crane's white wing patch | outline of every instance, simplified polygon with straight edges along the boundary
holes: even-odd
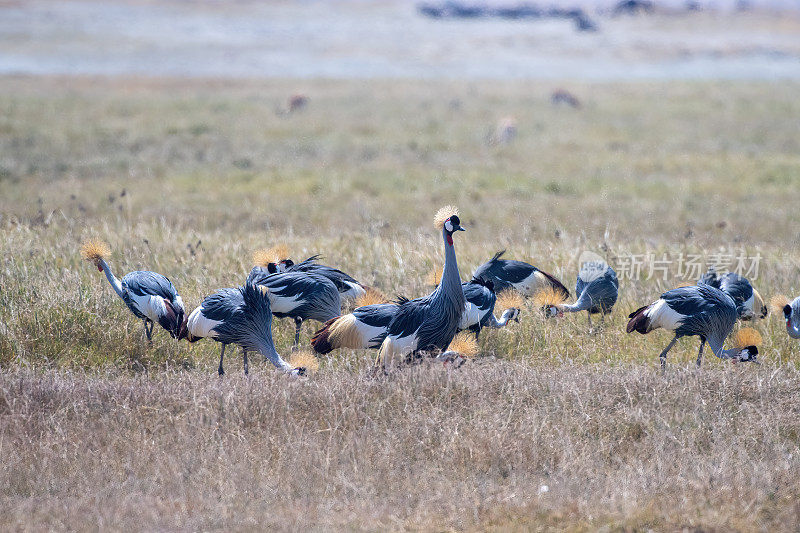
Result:
[[[664,299],[660,299],[652,305],[646,313],[649,319],[650,329],[662,328],[668,330],[673,331],[680,327],[686,316],[679,313],[671,308]]]
[[[288,314],[304,303],[300,295],[286,296],[279,296],[270,291],[268,294],[272,312],[275,313],[283,313]]]
[[[150,320],[157,323],[159,321],[159,317],[164,315],[166,312],[166,307],[163,298],[159,296],[149,295],[144,295],[140,296],[135,294],[131,291],[128,291],[128,296],[135,307]]]
[[[458,329],[464,330],[474,325],[479,323],[481,319],[480,311],[476,305],[468,301],[462,314]]]
[[[188,332],[192,337],[201,338],[209,337],[213,338],[216,337],[215,327],[222,323],[222,321],[213,320],[206,317],[202,314],[203,310],[202,305],[192,311],[187,320],[187,328]]]
[[[346,298],[356,299],[366,294],[366,292],[363,287],[357,284],[347,281],[342,282],[350,288],[340,294]]]
[[[533,296],[539,289],[549,284],[549,281],[545,275],[536,269],[530,275],[519,282],[511,284],[513,287],[527,297]]]

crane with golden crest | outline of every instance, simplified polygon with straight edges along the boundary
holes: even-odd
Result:
[[[433,293],[425,297],[402,302],[388,327],[388,333],[379,350],[378,358],[384,369],[399,358],[414,357],[424,352],[436,354],[445,350],[457,333],[466,302],[460,278],[454,245],[454,233],[466,230],[461,226],[458,210],[452,206],[446,206],[439,210],[434,218],[435,227],[441,231],[445,257],[443,273],[440,283]]]
[[[113,274],[106,260],[111,254],[110,248],[104,241],[92,240],[83,244],[81,254],[84,259],[92,263],[104,274],[115,292],[137,318],[143,321],[146,338],[151,342],[154,325],[156,322],[174,338],[181,339],[185,334],[186,317],[183,301],[171,281],[161,274],[150,271],[134,271],[127,274],[120,279]]]

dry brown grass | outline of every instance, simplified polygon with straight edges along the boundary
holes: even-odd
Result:
[[[366,371],[333,370],[310,380],[294,380],[272,372],[256,372],[248,379],[236,374],[222,379],[202,373],[171,372],[149,377],[17,370],[0,375],[0,444],[5,458],[0,469],[0,529],[12,529],[264,529],[484,529],[594,530],[600,527],[666,530],[797,530],[800,513],[797,473],[800,468],[800,404],[796,400],[800,376],[790,368],[771,372],[679,369],[662,376],[648,368],[616,368],[566,365],[554,368],[493,361],[468,364],[453,373],[438,365],[423,366],[376,380]]]

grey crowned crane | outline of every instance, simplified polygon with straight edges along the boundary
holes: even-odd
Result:
[[[575,292],[577,299],[574,304],[554,303],[545,304],[547,317],[561,316],[565,313],[587,312],[590,328],[591,326],[591,314],[601,314],[601,320],[604,320],[605,315],[610,313],[617,300],[619,283],[615,271],[604,261],[592,260],[583,263],[577,277]]]
[[[659,300],[638,309],[629,315],[630,320],[627,325],[627,334],[636,331],[642,334],[661,328],[674,332],[674,338],[660,354],[661,367],[665,369],[667,352],[672,348],[679,338],[686,336],[699,336],[701,341],[696,365],[701,366],[703,349],[706,342],[718,358],[731,360],[735,362],[757,362],[758,349],[756,345],[760,343],[757,332],[748,328],[739,340],[736,347],[731,349],[723,349],[723,343],[730,334],[737,319],[736,305],[728,294],[702,282],[700,285],[675,288],[662,294]]]
[[[394,302],[387,302],[383,299],[376,300],[369,295],[375,294],[373,289],[368,289],[366,296],[356,300],[359,305],[352,312],[329,321],[312,338],[312,346],[317,353],[326,354],[333,350],[342,348],[361,349],[375,349],[380,347],[387,335],[390,324],[402,304],[409,301],[401,296]],[[508,307],[499,320],[493,315],[497,298],[490,285],[478,280],[462,283],[466,304],[458,327],[459,331],[468,329],[476,334],[476,339],[482,327],[503,328],[512,320],[516,320],[520,312],[519,307]]]
[[[450,205],[439,210],[434,218],[435,226],[441,230],[444,243],[445,261],[441,282],[435,291],[427,297],[406,301],[401,304],[389,326],[387,336],[381,346],[378,357],[384,368],[398,356],[407,357],[418,355],[422,352],[439,352],[444,351],[456,335],[466,303],[460,279],[454,246],[453,236],[455,232],[465,230],[461,227],[457,209]]]
[[[188,316],[186,339],[192,343],[208,336],[222,345],[218,370],[220,376],[224,375],[223,362],[226,345],[235,343],[242,347],[245,376],[249,373],[248,351],[260,353],[274,364],[276,368],[292,375],[305,375],[306,369],[302,367],[295,368],[282,359],[275,349],[271,331],[272,321],[272,313],[267,289],[257,287],[252,284],[247,284],[243,287],[222,289],[204,299],[200,305]]]
[[[719,277],[715,269],[711,268],[701,278],[697,283],[706,283],[727,293],[735,302],[739,319],[745,321],[755,319],[762,319],[766,317],[768,313],[768,309],[759,293],[746,278],[732,272]]]
[[[318,274],[327,278],[334,283],[342,298],[353,300],[365,295],[366,287],[350,276],[338,269],[318,263],[319,254],[312,256],[299,263],[294,263],[288,256],[288,248],[280,245],[268,250],[255,252],[254,259],[256,264],[265,268],[271,273],[292,272],[302,272]]]
[[[520,312],[520,307],[510,307],[505,310],[499,320],[494,315],[494,311],[497,301],[497,296],[493,289],[493,282],[477,279],[473,279],[468,282],[462,283],[462,289],[467,302],[458,327],[459,330],[469,330],[475,333],[476,340],[483,326],[498,329],[505,327],[511,320],[517,320]]]
[[[340,295],[335,285],[327,278],[317,274],[301,272],[288,272],[273,274],[264,268],[256,266],[251,271],[245,284],[254,284],[267,288],[273,314],[278,318],[291,317],[295,323],[295,331],[294,348],[299,345],[300,330],[303,320],[313,319],[324,323],[341,314],[341,304]]]
[[[134,315],[143,321],[146,338],[151,342],[154,324],[157,323],[175,338],[181,339],[185,333],[185,311],[183,301],[171,281],[163,275],[149,271],[134,271],[127,274],[120,280],[112,272],[106,261],[111,252],[107,244],[101,241],[88,241],[81,247],[81,254],[84,259],[92,263],[104,274],[114,290]]]
[[[312,347],[317,353],[326,354],[336,349],[346,348],[359,349],[376,349],[380,347],[386,337],[389,325],[400,307],[398,302],[387,302],[383,295],[372,289],[368,289],[365,295],[357,300],[357,307],[350,313],[335,318],[325,323],[323,327],[314,334],[311,343]]]
[[[800,339],[800,297],[795,298],[791,303],[786,296],[774,296],[771,300],[771,305],[782,313],[785,321],[787,333],[792,339]]]
[[[551,275],[525,262],[500,258],[506,251],[500,251],[494,255],[492,259],[477,268],[473,274],[473,278],[493,282],[494,290],[499,292],[514,288],[524,296],[529,297],[546,287],[550,287],[563,294],[563,299],[567,299],[570,294],[564,285]]]

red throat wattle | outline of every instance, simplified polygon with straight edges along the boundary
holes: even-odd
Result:
[[[103,270],[102,266],[98,264],[97,266],[98,270],[98,271],[102,272]]]
[[[452,247],[453,243],[453,239],[451,234],[449,234],[445,237],[447,237],[447,241]]]

